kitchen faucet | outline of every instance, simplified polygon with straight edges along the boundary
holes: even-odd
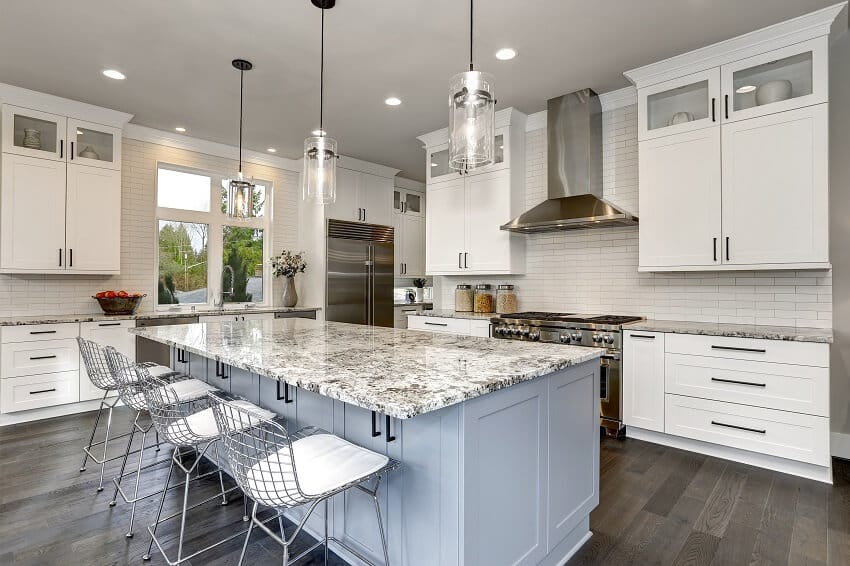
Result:
[[[234,294],[234,283],[235,277],[234,272],[232,266],[228,265],[224,265],[222,270],[220,304],[219,305],[222,309],[224,306],[224,300],[226,295],[228,295],[232,298]],[[224,277],[226,272],[229,272],[230,276],[230,290],[225,292],[224,287]]]

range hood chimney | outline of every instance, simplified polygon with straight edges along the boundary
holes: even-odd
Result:
[[[524,233],[545,232],[603,227],[635,225],[638,218],[602,199],[602,120],[601,105],[597,94],[592,89],[584,89],[548,100],[547,123],[548,153],[548,199],[501,227],[502,230]]]

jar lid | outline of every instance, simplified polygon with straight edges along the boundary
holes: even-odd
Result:
[[[514,289],[514,285],[510,284],[501,284],[499,285],[498,286],[498,290],[512,290]]]
[[[477,290],[487,290],[491,289],[491,285],[489,284],[477,284],[476,287]]]
[[[456,288],[460,290],[467,290],[472,288],[471,285],[467,284],[458,284]]]

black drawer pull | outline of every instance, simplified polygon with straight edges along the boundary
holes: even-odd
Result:
[[[653,335],[633,334],[629,335],[634,338],[654,339],[655,339],[655,336]]]
[[[377,414],[374,410],[371,413],[372,426],[371,435],[373,437],[379,437],[381,434],[381,432],[377,430]]]
[[[423,323],[426,325],[435,326],[447,327],[449,325],[446,323],[440,323],[428,322]]]
[[[227,379],[230,377],[229,372],[226,371],[228,367],[227,365],[223,363],[216,359],[216,369],[215,371],[216,377],[220,377],[222,379]]]
[[[756,353],[766,353],[766,349],[750,348],[740,347],[722,346],[712,345],[710,349],[717,350],[732,351],[736,351]]]
[[[99,323],[98,326],[100,327],[104,327],[119,326],[122,324],[119,322],[112,322],[108,323]]]
[[[393,434],[392,436],[390,432],[391,419],[389,415],[386,415],[386,427],[387,437],[386,441],[389,442],[396,440],[396,438]]]
[[[46,355],[42,356],[32,356],[28,359],[33,360],[39,360],[54,359],[58,356],[54,355]]]
[[[291,403],[295,401],[290,396],[290,392],[288,383],[283,382],[284,390],[282,395],[281,392],[281,381],[277,381],[277,400],[282,400],[286,403]]]
[[[716,382],[736,384],[751,386],[758,387],[766,387],[765,383],[750,382],[719,378],[712,377],[710,381]]]
[[[189,363],[189,360],[187,356],[187,352],[184,350],[179,348],[176,350],[177,356],[177,361],[180,363]]]
[[[49,389],[34,391],[29,392],[30,395],[41,394],[41,393],[54,392],[58,390],[56,388],[52,388],[50,389]]]
[[[766,429],[758,429],[728,424],[719,422],[712,420],[711,423],[713,425],[718,426],[740,430],[762,434],[766,434]]]
[[[45,330],[41,331],[30,331],[29,334],[32,335],[53,334],[54,334],[58,332],[55,330]]]

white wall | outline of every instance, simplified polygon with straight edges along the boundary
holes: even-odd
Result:
[[[158,161],[213,171],[225,172],[236,171],[237,163],[232,160],[172,147],[125,138],[122,147],[122,215],[121,274],[116,276],[24,275],[0,275],[0,316],[67,314],[100,312],[99,305],[90,297],[100,289],[123,289],[142,292],[147,294],[140,307],[141,312],[153,310],[156,299],[154,255],[156,246],[155,201],[156,165]],[[273,182],[273,209],[272,250],[275,254],[285,247],[294,248],[297,239],[298,173],[275,168],[247,163],[244,167],[246,174]],[[277,280],[272,296],[276,303],[280,302],[282,287]],[[39,221],[34,214],[33,221]]]
[[[825,327],[832,326],[832,277],[830,271],[768,272],[638,273],[638,227],[628,227],[536,234],[527,236],[528,275],[509,277],[475,278],[453,276],[435,277],[435,307],[452,309],[454,288],[457,283],[510,282],[516,285],[521,310],[635,314],[657,319]],[[603,115],[603,165],[604,197],[630,211],[638,213],[637,116],[636,105],[606,111]],[[526,162],[527,209],[546,199],[546,141],[545,128],[527,133]],[[685,214],[699,214],[699,211],[681,211]]]

